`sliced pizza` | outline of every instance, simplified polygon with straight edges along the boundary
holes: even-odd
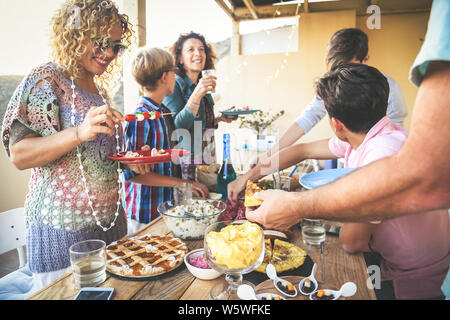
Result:
[[[272,263],[275,267],[278,273],[297,268],[303,264],[307,255],[307,253],[299,247],[294,245],[294,244],[277,239],[275,239],[273,248]]]
[[[262,273],[266,273],[266,268],[269,263],[273,265],[278,273],[280,273],[298,268],[303,264],[306,258],[307,253],[299,247],[291,243],[277,239],[265,239],[265,248],[264,259],[262,263],[255,270]]]
[[[245,192],[245,199],[244,203],[245,207],[249,207],[260,206],[263,202],[254,197],[254,193],[262,191],[262,190],[259,186],[252,182],[253,181],[248,180]]]
[[[267,265],[269,264],[272,258],[272,243],[271,239],[265,239],[265,246],[264,257],[263,261],[256,269],[256,271],[258,271],[262,273],[265,273]]]

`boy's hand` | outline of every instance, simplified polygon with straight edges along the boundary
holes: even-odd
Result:
[[[188,181],[192,186],[192,190],[198,195],[202,198],[207,198],[209,192],[208,188],[204,184],[194,181]]]
[[[227,189],[228,199],[232,201],[233,202],[237,201],[239,198],[239,194],[245,189],[247,182],[248,179],[244,175],[231,182],[227,185]]]
[[[128,166],[130,170],[134,172],[139,175],[143,175],[151,172],[151,168],[152,169],[154,165],[152,164],[138,164],[134,165],[130,164]],[[146,145],[141,148],[142,151],[150,151],[150,146]]]

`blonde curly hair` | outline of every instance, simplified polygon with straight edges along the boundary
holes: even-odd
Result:
[[[85,42],[90,40],[93,35],[100,38],[109,37],[110,32],[113,27],[118,24],[122,27],[122,42],[130,48],[134,41],[134,37],[131,24],[127,15],[119,13],[117,8],[113,1],[107,0],[67,0],[51,19],[52,26],[50,39],[51,53],[53,61],[62,69],[65,76],[77,78],[82,74],[83,68],[80,62],[86,50]],[[95,77],[95,82],[108,97],[107,92],[113,89],[120,77],[122,63],[122,59],[117,55],[103,74]]]

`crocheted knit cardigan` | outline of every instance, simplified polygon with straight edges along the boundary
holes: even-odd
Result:
[[[76,148],[58,159],[39,168],[33,168],[25,203],[26,223],[28,231],[27,252],[30,269],[34,272],[46,272],[68,267],[70,263],[68,249],[72,243],[91,238],[102,239],[109,243],[120,238],[126,234],[126,219],[121,205],[115,226],[106,232],[96,225],[81,177]],[[2,133],[3,144],[8,154],[12,123],[16,121],[41,136],[49,136],[72,126],[71,121],[71,113],[72,96],[71,81],[65,77],[54,63],[47,63],[34,69],[24,79],[15,91],[8,105],[3,124]],[[109,226],[114,218],[119,198],[117,164],[105,156],[115,152],[116,141],[114,136],[99,134],[95,140],[81,144],[79,148],[91,199],[98,218],[104,226]],[[91,106],[101,106],[103,103],[100,95],[89,93],[77,84],[75,89],[76,97],[75,101],[76,111],[75,123],[80,125]]]

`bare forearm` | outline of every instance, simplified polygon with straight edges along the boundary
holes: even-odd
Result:
[[[246,178],[253,181],[257,180],[265,176],[270,174],[287,168],[305,159],[304,156],[303,149],[300,145],[296,145],[284,149],[268,158],[267,160],[260,163],[255,167],[246,173]]]
[[[279,151],[292,145],[299,139],[304,135],[304,133],[302,129],[298,124],[294,122],[287,130],[280,139],[278,143],[273,146],[267,153],[267,157],[275,154]]]
[[[173,187],[183,182],[182,181],[182,180],[178,178],[174,177],[166,176],[159,174],[151,172],[143,175],[138,175],[131,179],[129,180],[135,183],[141,184],[154,187]]]
[[[11,153],[11,162],[20,170],[44,166],[58,159],[62,156],[76,147],[79,143],[76,133],[76,127],[70,128],[49,136],[43,137],[35,135],[30,135],[10,147]]]
[[[281,170],[288,168],[306,159],[329,159],[336,158],[333,153],[329,150],[328,143],[328,139],[321,140],[302,144],[298,144],[285,148],[278,153],[270,157],[267,162],[263,162],[259,164],[248,173],[248,178],[255,180],[272,173]]]
[[[370,251],[368,244],[369,244],[373,231],[376,225],[369,223],[345,223],[341,228],[339,235],[339,239],[345,251],[349,253],[355,253],[363,251],[366,252]]]
[[[411,132],[405,144],[398,154],[372,163],[331,184],[303,194],[295,205],[299,218],[313,216],[344,221],[366,221],[370,219],[383,219],[413,213],[450,207],[450,153],[448,141],[450,141],[450,129],[448,123],[450,116],[450,98],[446,92],[450,84],[450,63],[438,65],[430,70],[429,74],[422,84],[417,95],[411,125]]]
[[[426,195],[426,188],[420,186],[422,180],[416,175],[408,175],[409,169],[401,169],[401,162],[395,157],[390,157],[375,162],[368,166],[353,172],[344,178],[323,187],[302,193],[302,197],[295,205],[299,217],[310,217],[325,218],[329,220],[348,221],[356,221],[380,220],[408,213],[421,212],[427,207],[421,199]],[[396,168],[391,172],[386,168]]]
[[[10,147],[12,163],[20,170],[44,166],[66,154],[81,143],[94,140],[98,134],[104,134],[113,135],[115,131],[115,124],[119,125],[123,118],[121,113],[111,108],[107,104],[99,107],[91,107],[87,113],[82,123],[75,127],[68,128],[51,135],[43,137],[36,134],[30,134]]]

